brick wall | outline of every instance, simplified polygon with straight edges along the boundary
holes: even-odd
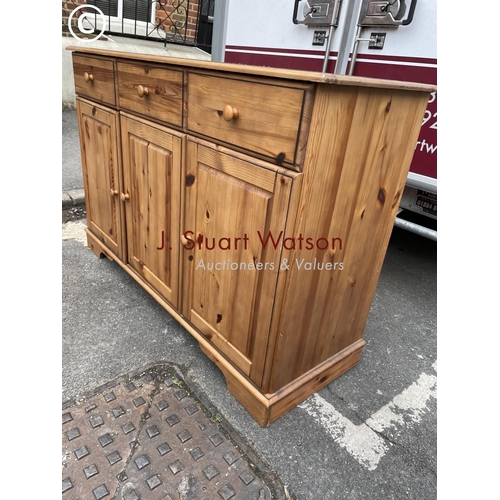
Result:
[[[62,36],[71,36],[68,25],[69,16],[74,9],[80,5],[86,3],[85,0],[62,0]],[[73,18],[72,21],[72,26],[74,30],[76,26],[77,19]]]

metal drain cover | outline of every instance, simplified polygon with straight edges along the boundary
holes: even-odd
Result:
[[[63,469],[62,474],[62,500],[190,500],[194,499],[205,500],[270,500],[277,497],[273,481],[266,481],[265,472],[248,460],[221,426],[209,418],[210,414],[173,367],[162,365],[148,369],[131,378],[125,376],[89,397],[63,404],[62,420]]]

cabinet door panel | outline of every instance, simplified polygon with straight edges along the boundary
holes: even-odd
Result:
[[[186,178],[186,213],[183,232],[185,238],[183,251],[184,273],[184,294],[183,313],[220,351],[257,384],[261,381],[277,278],[280,264],[281,245],[263,244],[270,233],[276,240],[284,229],[292,179],[242,160],[188,141],[188,170]]]
[[[177,306],[178,282],[179,217],[180,162],[181,158],[181,138],[173,135],[165,129],[153,127],[122,116],[122,133],[125,191],[128,250],[128,264],[139,274],[158,292],[173,305]]]
[[[119,200],[119,162],[117,144],[117,116],[116,112],[78,100],[77,105],[81,153],[86,200],[87,220],[89,230],[97,237],[116,255],[121,259],[122,253],[121,234],[121,222]]]

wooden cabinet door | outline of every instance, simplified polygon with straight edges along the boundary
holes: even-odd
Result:
[[[185,213],[182,231],[183,293],[182,311],[184,316],[223,354],[237,367],[257,384],[261,384],[278,274],[280,269],[281,243],[277,241],[284,230],[292,183],[291,178],[203,145],[188,140],[187,153],[187,169],[184,181]],[[277,242],[274,246],[269,235]]]
[[[117,144],[117,113],[106,108],[77,99],[77,107],[83,176],[85,191],[88,229],[114,253],[118,258],[122,258],[122,238],[121,209],[119,201],[120,179],[119,173],[120,168]]]
[[[178,300],[179,216],[180,200],[180,177],[182,142],[182,136],[176,134],[171,130],[121,115],[121,120],[124,181],[124,190],[123,195],[125,207],[127,236],[128,264],[161,295],[176,308]]]

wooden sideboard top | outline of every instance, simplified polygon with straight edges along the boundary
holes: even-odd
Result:
[[[266,67],[215,62],[196,59],[179,58],[114,50],[76,46],[68,46],[67,50],[84,54],[105,56],[151,63],[165,64],[218,71],[220,71],[302,81],[327,84],[404,90],[411,91],[420,91],[428,93],[436,91],[436,86],[432,85],[410,82],[342,75],[337,75],[330,73],[326,73],[298,70],[294,70]]]

